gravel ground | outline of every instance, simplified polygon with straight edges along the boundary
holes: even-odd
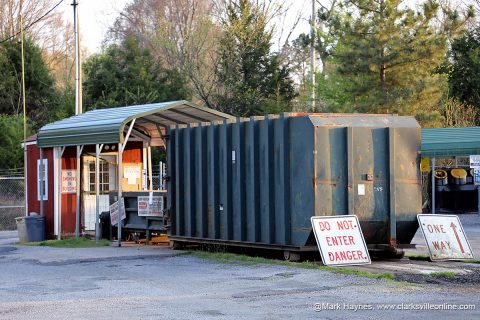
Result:
[[[135,259],[114,258],[107,261],[96,261],[70,264],[67,260],[52,266],[30,260],[18,260],[15,252],[22,249],[12,250],[8,249],[0,251],[0,319],[112,319],[292,319],[337,319],[354,318],[359,319],[384,318],[407,319],[420,316],[428,318],[434,316],[439,319],[480,319],[480,299],[476,287],[446,285],[438,282],[422,285],[337,274],[325,271],[273,265],[248,265],[237,263],[219,263],[187,255],[155,258],[150,255]],[[460,311],[450,310],[377,310],[384,304],[395,304],[396,308],[433,308],[446,307],[445,303],[457,306],[467,304],[478,306],[477,310]],[[360,307],[374,310],[351,310]],[[314,306],[318,309],[337,309],[315,311]]]
[[[399,281],[381,280],[296,267],[265,264],[254,265],[237,262],[221,263],[188,255],[173,256],[173,252],[167,249],[105,248],[92,248],[87,250],[57,249],[38,247],[24,247],[12,245],[15,234],[0,232],[0,319],[246,319],[370,319],[375,318],[396,319],[429,318],[442,319],[480,319],[480,298],[478,287],[480,283],[480,265],[457,262],[432,263],[425,261],[374,261],[368,271],[393,272]],[[461,218],[474,250],[480,249],[480,226],[476,214]],[[450,270],[458,272],[455,277],[431,276],[407,272],[415,269],[445,272]],[[453,310],[466,306],[475,310]]]

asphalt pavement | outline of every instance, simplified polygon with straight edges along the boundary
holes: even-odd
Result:
[[[0,319],[246,319],[370,319],[375,318],[396,319],[429,318],[442,319],[480,319],[480,308],[479,283],[467,278],[459,282],[431,278],[431,281],[403,281],[381,280],[320,270],[267,264],[254,264],[237,261],[222,263],[207,259],[202,259],[181,251],[173,251],[164,246],[107,247],[82,249],[69,249],[17,246],[15,232],[0,232]],[[473,215],[464,227],[472,245],[477,251],[480,235],[476,225],[478,220]],[[402,259],[402,263],[387,261],[374,261],[372,265],[385,264],[379,269],[388,271],[388,264],[400,265],[411,262]],[[422,261],[427,266],[438,266],[438,263]],[[478,270],[478,265],[464,264],[473,266],[467,268]],[[447,262],[446,267],[461,268]]]

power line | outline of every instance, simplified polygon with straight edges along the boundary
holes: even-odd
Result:
[[[64,0],[61,0],[43,15],[31,23],[22,30],[25,31],[27,30],[35,24],[37,23],[48,15],[60,5]],[[23,31],[18,31],[18,32],[12,35],[5,39],[0,41],[0,45],[1,44],[10,40],[20,34]]]

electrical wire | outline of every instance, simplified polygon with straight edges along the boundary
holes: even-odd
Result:
[[[64,0],[61,0],[43,15],[25,27],[23,30],[24,31],[28,30],[32,26],[40,21],[48,15],[60,5]],[[21,33],[23,31],[18,31],[18,32],[12,35],[5,39],[0,41],[0,45],[1,44],[8,41],[12,39]]]

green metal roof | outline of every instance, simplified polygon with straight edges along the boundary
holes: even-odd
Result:
[[[128,123],[136,118],[132,136],[141,137],[150,141],[151,145],[163,145],[162,135],[166,133],[166,128],[173,125],[215,121],[233,118],[232,116],[207,108],[196,106],[187,101],[175,101],[150,104],[93,110],[58,121],[46,125],[39,130],[37,138],[37,147],[43,147],[86,145],[108,143],[124,143],[124,132]]]
[[[422,132],[422,137],[421,152],[423,156],[434,156],[438,157],[449,156],[463,156],[476,155],[480,154],[480,127],[465,127],[461,128],[445,128],[423,129]]]

